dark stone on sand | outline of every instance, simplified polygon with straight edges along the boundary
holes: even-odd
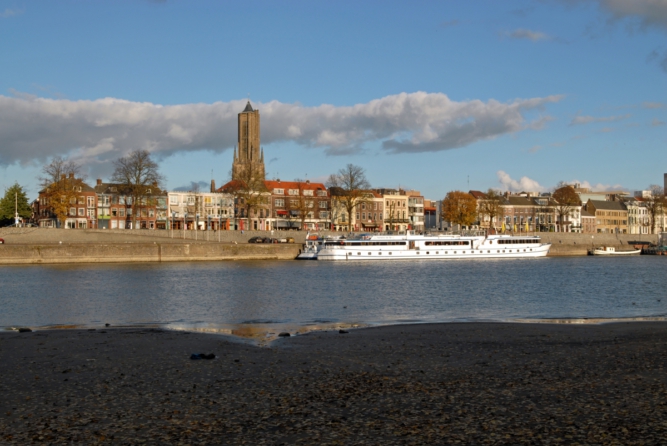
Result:
[[[19,333],[32,332],[32,330],[30,328],[22,327],[18,329],[18,331]]]
[[[109,327],[111,325],[109,323],[105,323],[105,327]]]
[[[282,337],[289,337],[291,336],[290,333],[286,332],[282,332],[277,336]]]
[[[341,329],[339,330],[339,334],[348,334],[349,332],[345,330]]]

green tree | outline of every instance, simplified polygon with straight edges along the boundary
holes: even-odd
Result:
[[[16,183],[5,190],[4,197],[0,201],[0,226],[10,225],[15,223],[15,213],[18,212],[18,216],[24,221],[30,218],[32,214],[32,209],[30,205],[26,194],[22,186]]]

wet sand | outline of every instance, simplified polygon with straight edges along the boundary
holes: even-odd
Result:
[[[143,444],[650,444],[667,444],[667,322],[635,322],[592,325],[477,323],[410,325],[322,332],[280,339],[264,347],[218,335],[149,329],[50,330],[29,333],[3,332],[0,337],[0,444]],[[191,353],[215,353],[214,360],[190,360]]]

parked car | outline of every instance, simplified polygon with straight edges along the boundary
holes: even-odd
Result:
[[[262,237],[257,236],[250,238],[248,241],[248,243],[264,243],[264,238]]]
[[[295,241],[293,237],[287,237],[286,239],[286,243],[295,243]]]
[[[4,239],[0,238],[0,244],[4,244],[4,242],[5,244]]]

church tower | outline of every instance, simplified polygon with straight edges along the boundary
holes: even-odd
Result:
[[[248,178],[248,170],[254,179],[265,180],[265,170],[263,152],[260,146],[260,118],[259,111],[253,109],[249,101],[244,110],[238,114],[238,141],[234,151],[234,157],[232,169],[232,180],[244,179]]]

